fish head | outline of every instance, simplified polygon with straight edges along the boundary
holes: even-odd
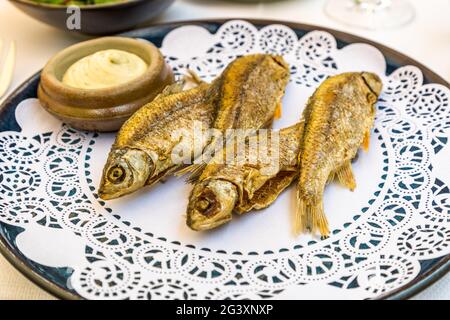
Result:
[[[238,198],[238,193],[235,185],[229,181],[221,180],[210,180],[198,183],[197,183],[191,193],[187,210],[187,225],[192,229],[198,231],[212,229],[231,220],[234,207]]]
[[[382,82],[380,78],[377,74],[370,72],[362,72],[362,76],[366,84],[373,93],[378,97],[380,94],[382,90]]]
[[[130,148],[119,148],[111,151],[106,164],[104,168],[98,193],[100,197],[105,200],[114,199],[134,191],[144,186],[152,171],[154,166],[151,157],[145,152],[141,150]]]

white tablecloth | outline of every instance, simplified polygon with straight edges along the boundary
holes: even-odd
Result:
[[[356,34],[389,46],[423,63],[450,82],[450,21],[449,17],[450,7],[450,0],[410,0],[416,9],[416,15],[413,22],[403,27],[391,30],[373,31],[352,28],[333,21],[324,14],[324,0],[289,0],[265,3],[243,3],[215,0],[177,0],[175,4],[154,22],[160,22],[208,18],[259,18],[274,19],[314,24]],[[87,37],[68,34],[35,21],[17,10],[7,1],[1,0],[0,5],[0,38],[7,40],[15,40],[17,44],[17,64],[10,92],[44,65],[50,57],[65,47],[82,40]],[[27,280],[2,257],[0,257],[0,299],[48,299],[52,297]],[[450,299],[450,275],[448,275],[415,297],[421,299]]]

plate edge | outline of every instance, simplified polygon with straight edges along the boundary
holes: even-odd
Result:
[[[294,29],[299,29],[307,31],[318,30],[326,31],[334,36],[335,38],[348,43],[360,42],[369,44],[377,48],[383,55],[385,59],[388,57],[400,64],[409,64],[414,65],[420,69],[425,77],[431,82],[441,84],[449,88],[449,83],[439,75],[421,63],[410,57],[396,50],[366,38],[342,31],[311,24],[306,24],[290,21],[263,19],[235,18],[226,18],[222,19],[208,19],[186,20],[153,24],[145,28],[138,29],[118,34],[122,36],[139,37],[139,35],[159,27],[167,27],[174,28],[186,25],[224,24],[228,21],[237,20],[244,20],[256,25],[282,24]],[[2,237],[0,237],[0,253],[18,270],[27,278],[44,290],[60,299],[79,300],[83,298],[55,284],[38,274],[21,258],[17,256]],[[450,255],[446,255],[438,263],[425,273],[405,285],[387,293],[374,298],[375,300],[380,299],[407,299],[417,294],[441,278],[450,271]],[[0,106],[0,116],[3,111],[17,95],[24,88],[37,77],[39,77],[41,70],[31,76],[20,85],[4,100]]]

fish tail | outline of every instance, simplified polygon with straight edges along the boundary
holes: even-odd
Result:
[[[298,198],[297,209],[295,216],[294,225],[294,233],[297,235],[307,231],[307,206],[304,201],[300,198]]]
[[[369,150],[370,138],[370,130],[367,130],[365,133],[362,145],[363,150],[366,152]]]
[[[334,175],[342,186],[351,190],[352,191],[356,188],[356,184],[352,170],[351,163],[349,160],[347,163],[343,165],[340,169],[338,169]]]
[[[297,235],[304,232],[308,231],[314,234],[317,230],[322,236],[327,237],[329,234],[329,230],[328,221],[325,215],[323,208],[323,202],[320,200],[313,204],[308,203],[300,197],[298,199],[296,217],[295,215],[294,231]]]

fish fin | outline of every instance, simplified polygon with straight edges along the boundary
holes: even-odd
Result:
[[[309,204],[300,197],[299,196],[298,200],[294,226],[294,231],[296,235],[308,231],[314,234],[318,230],[322,237],[328,237],[329,233],[329,229],[328,222],[323,209],[323,203],[321,200],[314,204]]]
[[[266,182],[258,187],[257,190],[253,190],[253,193],[251,199],[245,191],[241,201],[235,206],[235,210],[238,214],[242,214],[250,211],[251,210],[259,210],[267,207],[274,202],[283,191],[296,179],[298,175],[298,171],[281,171],[275,176],[266,180]],[[246,191],[247,186],[245,184],[244,190]]]
[[[157,95],[154,100],[169,96],[173,94],[179,93],[183,91],[184,85],[184,81],[179,81],[172,84],[166,86],[162,91],[162,92]]]
[[[189,183],[195,183],[198,179],[206,166],[206,162],[201,164],[194,164],[188,165],[175,172],[174,175],[178,177],[190,173],[190,174],[186,179],[185,181]]]
[[[174,174],[175,176],[180,177],[186,174],[193,172],[198,164],[189,164],[184,166],[178,170],[174,172]]]
[[[352,170],[351,163],[349,160],[348,162],[338,169],[334,175],[337,179],[341,185],[351,190],[352,191],[356,188],[356,184]]]
[[[206,167],[207,163],[202,163],[200,164],[196,164],[192,165],[193,169],[192,167],[191,173],[187,179],[185,180],[190,183],[195,183],[200,177],[202,173]]]
[[[365,133],[362,145],[363,150],[366,152],[369,150],[370,138],[370,130],[367,130]]]
[[[282,104],[280,103],[278,103],[276,108],[274,114],[273,118],[276,119],[277,119],[281,118],[282,114]]]
[[[199,84],[205,83],[196,72],[191,69],[188,68],[187,70],[186,68],[187,74],[184,75],[184,79],[187,81],[190,81],[196,85],[201,85]]]
[[[177,177],[180,177],[189,172],[189,170],[187,168],[191,165],[184,165],[182,166],[173,172],[173,175]]]
[[[326,183],[328,184],[334,181],[336,177],[336,173],[335,172],[331,172],[328,178]]]

